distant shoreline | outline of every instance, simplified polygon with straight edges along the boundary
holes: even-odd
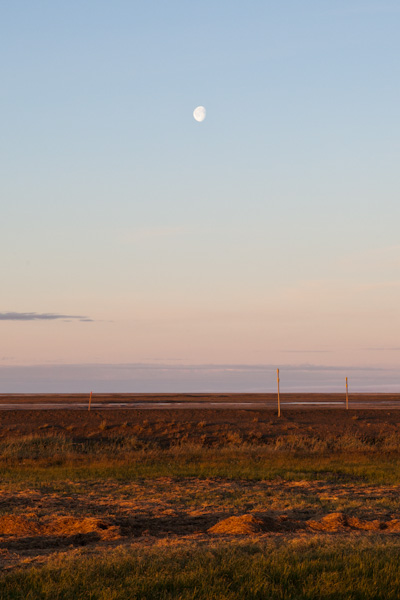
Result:
[[[213,410],[275,410],[277,405],[277,393],[258,394],[254,393],[192,393],[188,394],[158,393],[93,393],[91,410],[183,410],[188,409]],[[89,394],[77,394],[47,393],[45,394],[0,394],[0,410],[68,410],[73,409],[88,410]],[[281,393],[281,409],[294,410],[345,409],[345,393],[300,393]],[[376,409],[400,409],[400,394],[378,393],[356,393],[350,394],[349,409],[365,410]]]

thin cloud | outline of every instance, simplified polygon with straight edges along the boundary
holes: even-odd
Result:
[[[330,353],[333,351],[329,350],[283,350],[280,352],[287,353],[296,353],[300,354],[319,353]]]
[[[257,393],[276,392],[276,365],[150,365],[137,363],[129,364],[70,364],[4,365],[0,363],[0,373],[2,385],[2,395],[12,393],[82,393],[94,389],[100,393],[149,393],[153,394],[170,393],[202,394],[219,393]],[[349,376],[352,392],[399,392],[398,370],[394,368],[348,367],[326,367],[311,365],[301,365],[297,366],[280,364],[282,392],[343,392],[345,376]]]
[[[365,348],[366,351],[374,351],[372,352],[379,351],[400,351],[400,347],[368,347],[370,348]]]
[[[0,314],[0,321],[35,321],[42,320],[46,321],[57,320],[78,320],[82,322],[91,322],[94,320],[86,316],[78,315],[69,315],[53,313],[20,312],[4,312]]]

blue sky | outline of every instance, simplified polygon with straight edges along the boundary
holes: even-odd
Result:
[[[1,133],[0,138],[0,244],[1,254],[0,359],[4,365],[121,363],[254,364],[314,364],[324,366],[397,366],[399,361],[400,245],[399,237],[400,79],[399,2],[331,1],[280,2],[116,2],[3,2],[0,8]],[[200,103],[208,109],[204,123],[195,122],[191,112]]]

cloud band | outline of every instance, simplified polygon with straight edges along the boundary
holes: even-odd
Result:
[[[86,322],[92,322],[93,320],[85,316],[79,315],[69,315],[53,313],[20,312],[2,312],[0,315],[0,321],[35,321],[42,320],[46,321],[53,320],[68,320],[72,319],[81,321]]]

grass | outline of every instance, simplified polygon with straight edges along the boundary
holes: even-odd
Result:
[[[101,479],[133,480],[142,478],[175,477],[221,478],[249,480],[273,480],[279,478],[292,481],[320,479],[330,481],[357,481],[372,484],[400,484],[400,454],[386,441],[385,451],[381,441],[374,444],[364,442],[354,436],[344,436],[335,440],[318,441],[314,437],[308,440],[303,436],[290,436],[285,440],[279,438],[270,444],[256,444],[242,443],[236,438],[221,447],[187,443],[176,444],[164,449],[154,444],[145,443],[136,437],[102,438],[75,442],[60,435],[47,435],[42,434],[3,441],[0,446],[0,476],[3,481],[42,481]]]
[[[180,478],[184,477],[236,479],[247,480],[273,480],[280,479],[288,481],[312,481],[316,479],[334,482],[387,485],[400,483],[400,461],[396,458],[383,459],[378,466],[370,458],[356,457],[349,460],[347,456],[341,457],[348,462],[343,464],[340,457],[324,458],[314,461],[303,459],[280,458],[274,460],[270,458],[254,461],[251,456],[245,454],[235,463],[229,463],[230,455],[211,457],[213,463],[207,462],[207,455],[197,460],[186,460],[179,463],[174,462],[172,457],[165,457],[161,460],[151,459],[141,460],[134,464],[120,463],[116,461],[94,461],[90,464],[80,465],[75,464],[45,465],[37,466],[27,463],[25,465],[4,467],[0,468],[0,478],[4,481],[48,482],[68,479],[77,480],[89,480],[108,479],[127,481],[165,477]]]
[[[39,531],[52,531],[49,519],[78,528],[92,518],[105,518],[116,524],[129,519],[144,532],[112,541],[99,539],[99,544],[79,549],[79,544],[71,547],[57,534],[63,550],[57,557],[57,546],[52,547],[43,566],[30,566],[25,561],[27,547],[34,561],[44,559],[47,539],[36,541],[26,533],[0,539],[0,562],[10,546],[9,563],[14,569],[0,575],[0,600],[68,599],[230,600],[377,599],[389,600],[400,597],[400,572],[398,568],[400,536],[393,533],[316,533],[297,529],[259,537],[211,537],[206,528],[227,516],[255,512],[304,520],[340,510],[360,518],[390,520],[399,514],[398,486],[400,482],[400,442],[398,436],[367,438],[349,434],[321,439],[313,435],[291,433],[267,440],[244,441],[241,435],[226,435],[217,443],[211,443],[206,433],[200,442],[181,441],[167,444],[139,436],[101,435],[80,439],[50,433],[44,428],[39,435],[3,439],[0,443],[0,515],[19,517],[32,521]],[[184,528],[200,517],[206,522],[198,537]],[[108,425],[104,420],[99,426],[99,431],[107,431]],[[13,552],[21,554],[13,564]],[[72,515],[76,521],[62,521]],[[35,542],[40,550],[35,557]],[[208,430],[205,422],[199,429]]]
[[[3,575],[0,579],[0,599],[5,600],[59,599],[68,600],[115,600],[119,599],[184,600],[261,600],[270,599],[300,600],[345,598],[349,600],[396,599],[400,596],[400,573],[398,568],[399,540],[385,541],[378,538],[363,541],[336,539],[323,540],[316,537],[308,542],[297,540],[293,543],[270,542],[221,544],[215,548],[211,545],[200,548],[161,548],[110,552],[90,558],[56,560],[43,567]]]

